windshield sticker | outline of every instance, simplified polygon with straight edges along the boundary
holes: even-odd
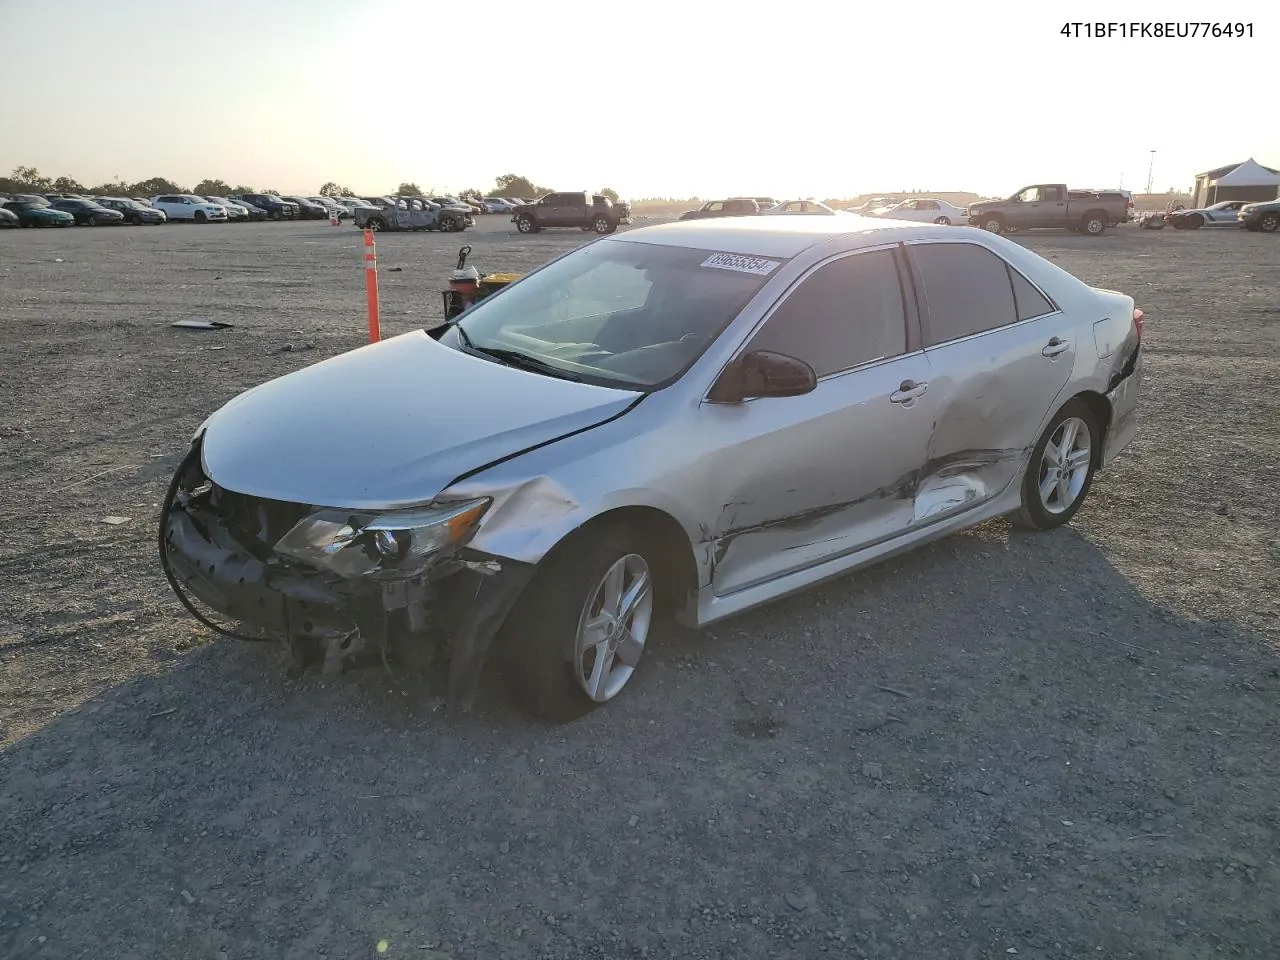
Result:
[[[763,276],[767,276],[779,266],[780,262],[762,258],[722,253],[718,253],[711,256],[700,265],[703,267],[729,270]]]

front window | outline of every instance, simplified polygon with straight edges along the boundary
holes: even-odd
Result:
[[[1022,202],[1037,202],[1042,199],[1040,187],[1030,187],[1021,192],[1018,196]]]
[[[493,355],[517,365],[528,359],[548,373],[626,389],[653,390],[678,378],[706,349],[778,268],[782,261],[722,254],[715,251],[604,239],[581,248],[468,310],[457,322],[457,330],[446,331],[440,341],[450,346]]]

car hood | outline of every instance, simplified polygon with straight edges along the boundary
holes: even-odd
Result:
[[[635,392],[561,380],[513,368],[443,346],[420,330],[343,354],[260,385],[234,398],[208,419],[202,428],[204,469],[210,478],[227,489],[262,498],[353,509],[390,509],[419,504],[431,499],[458,477],[524,451],[596,425],[623,412],[639,398]]]

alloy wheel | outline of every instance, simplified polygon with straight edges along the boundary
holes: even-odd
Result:
[[[1069,417],[1060,424],[1044,448],[1040,468],[1038,485],[1041,503],[1046,511],[1052,514],[1061,514],[1070,508],[1079,497],[1088,479],[1092,463],[1091,433],[1088,424],[1078,417]]]
[[[582,609],[575,644],[575,678],[588,697],[599,704],[610,700],[622,690],[633,675],[643,653],[653,615],[653,582],[648,564],[642,555],[631,553],[617,559],[592,590]]]

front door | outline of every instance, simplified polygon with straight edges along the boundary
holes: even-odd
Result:
[[[925,350],[930,362],[930,393],[934,398],[936,419],[917,496],[917,511],[924,522],[935,522],[981,505],[1019,482],[1045,419],[1058,406],[1074,365],[1075,351],[1086,347],[1075,343],[1075,324],[1017,270],[988,248],[968,241],[908,243],[907,248],[920,282]]]
[[[915,524],[914,491],[916,473],[924,461],[936,410],[929,384],[930,366],[908,321],[893,247],[838,256],[813,270],[792,289],[743,349],[781,352],[809,362],[819,377],[816,389],[807,395],[722,404],[704,401],[700,409],[704,431],[718,439],[706,471],[723,507],[708,533],[713,559],[712,584],[716,596],[724,596],[899,535]]]

